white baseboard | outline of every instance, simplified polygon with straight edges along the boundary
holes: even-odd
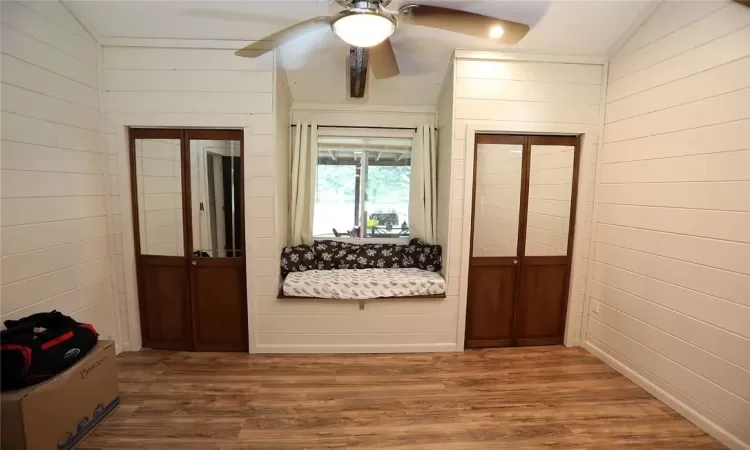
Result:
[[[414,353],[437,352],[456,352],[456,343],[437,343],[435,344],[403,344],[381,345],[268,345],[258,344],[256,347],[256,353],[355,353]]]
[[[582,342],[584,348],[671,408],[726,446],[733,450],[750,450],[750,443],[744,443],[737,437],[689,406],[681,399],[667,392],[656,384],[648,375],[636,371],[600,347],[586,339]]]

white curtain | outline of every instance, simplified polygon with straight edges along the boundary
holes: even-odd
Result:
[[[314,207],[317,160],[317,138],[318,128],[316,123],[298,122],[294,128],[294,136],[292,141],[291,164],[290,209],[291,232],[290,245],[312,244],[313,226],[313,211]]]
[[[435,244],[436,236],[436,211],[437,141],[436,131],[433,126],[423,125],[418,127],[415,133],[412,146],[409,214],[410,236],[419,238],[431,244]]]

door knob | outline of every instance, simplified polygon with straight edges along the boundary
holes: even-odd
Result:
[[[193,260],[195,261],[193,261],[190,263],[194,266],[197,265],[197,261]]]
[[[519,262],[517,260],[513,260],[513,264],[517,264]]]

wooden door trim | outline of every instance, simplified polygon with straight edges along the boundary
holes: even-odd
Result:
[[[523,179],[521,180],[522,186],[519,201],[519,232],[516,255],[505,257],[473,257],[473,251],[475,224],[476,197],[477,183],[478,145],[483,144],[516,145],[521,145],[524,150],[526,146],[527,136],[520,134],[476,134],[474,145],[474,162],[472,170],[473,174],[472,180],[470,230],[469,254],[469,273],[471,271],[471,267],[488,266],[516,266],[515,281],[517,287],[520,280],[520,269],[519,262],[522,246],[520,233],[521,225],[521,210],[524,202],[523,185]],[[464,343],[465,347],[490,346],[503,346],[512,345],[512,339],[492,340],[479,340],[471,339],[468,319],[464,325]],[[471,317],[472,307],[472,302],[468,301],[472,296],[474,288],[470,283],[467,289],[466,317]],[[515,336],[515,317],[517,309],[517,303],[519,296],[517,288],[513,304],[514,317],[511,321],[511,336]],[[523,178],[524,163],[522,158],[522,165],[521,169]],[[470,273],[466,276],[471,277]]]
[[[236,129],[184,129],[184,135],[185,169],[187,173],[188,188],[185,197],[188,204],[185,210],[189,217],[190,226],[187,235],[186,243],[189,247],[188,258],[188,271],[190,275],[191,318],[194,332],[192,334],[193,346],[196,351],[215,351],[227,348],[222,344],[202,343],[198,341],[197,331],[199,318],[196,305],[198,300],[197,278],[193,272],[201,268],[217,267],[241,269],[242,291],[244,295],[242,299],[242,316],[246,318],[248,313],[247,302],[247,285],[246,268],[247,250],[245,224],[245,207],[244,170],[239,170],[239,208],[241,235],[243,247],[241,257],[211,258],[194,257],[192,222],[192,188],[190,165],[190,141],[199,140],[240,141],[239,154],[241,165],[244,169],[244,134],[242,130]],[[243,339],[241,351],[247,351],[249,347],[249,333],[247,320],[241,320]]]
[[[522,134],[477,134],[475,140],[475,153],[477,145],[482,144],[518,145],[524,145],[526,140],[526,136]]]
[[[524,265],[536,266],[549,265],[561,265],[568,264],[569,259],[568,255],[560,256],[528,256],[524,257],[523,262]]]
[[[198,277],[193,273],[196,269],[212,267],[241,268],[243,275],[247,273],[245,269],[247,257],[247,245],[245,241],[245,203],[244,170],[239,170],[240,193],[238,213],[240,217],[241,238],[243,243],[242,257],[222,258],[216,259],[196,257],[193,253],[195,251],[193,239],[192,188],[190,150],[190,141],[201,141],[205,140],[220,141],[240,141],[240,160],[244,168],[244,134],[242,130],[194,129],[185,129],[183,136],[184,154],[186,178],[188,185],[184,198],[187,204],[185,210],[189,218],[189,226],[185,235],[189,237],[184,241],[187,247],[188,267],[190,286],[190,298],[193,333],[192,334],[193,348],[198,351],[213,351],[222,349],[221,344],[202,343],[198,341],[198,324],[199,320],[197,304],[198,300]],[[247,276],[241,276],[242,284],[241,288],[244,295],[242,299],[242,316],[247,318]],[[246,320],[242,320],[242,333],[244,337],[242,344],[242,351],[246,351],[249,347],[248,325]]]
[[[518,265],[516,276],[516,286],[513,311],[512,330],[512,346],[518,346],[517,336],[518,332],[519,307],[522,296],[523,286],[522,286],[526,240],[528,218],[529,196],[530,162],[531,157],[530,152],[530,136],[524,136],[524,142],[522,152],[521,185],[521,203],[519,209],[518,247],[517,251]]]
[[[139,255],[137,258],[137,262],[142,263],[155,265],[179,267],[184,265],[184,261],[179,260],[180,257],[169,256],[159,255]]]
[[[190,275],[192,264],[192,202],[189,140],[231,140],[240,142],[240,157],[244,168],[244,134],[242,129],[192,129],[170,128],[144,128],[130,127],[128,131],[131,202],[133,225],[136,270],[135,270],[142,343],[145,348],[154,345],[164,349],[185,350],[172,342],[150,339],[144,325],[148,323],[148,318],[144,295],[142,264],[149,264],[167,266],[184,267],[191,286],[190,292],[186,300],[192,326],[191,334],[190,350],[195,350],[197,346],[195,333],[196,313],[194,306],[194,298],[193,279]],[[135,145],[137,139],[171,139],[180,141],[180,156],[183,215],[183,234],[184,256],[144,255],[141,247],[140,224],[141,218],[138,212],[138,199]],[[244,297],[242,301],[243,317],[247,317],[247,287],[246,266],[247,250],[245,224],[244,170],[239,170],[240,184],[239,212],[241,221],[243,250],[241,257],[228,259],[228,261],[203,261],[199,264],[205,267],[232,267],[241,268]],[[243,345],[245,352],[249,345],[248,325],[246,320],[241,320],[244,339]]]
[[[512,265],[517,258],[518,268],[516,275],[516,293],[514,302],[511,345],[549,345],[562,343],[563,337],[545,338],[517,338],[519,306],[522,293],[522,279],[524,265],[534,266],[549,265],[566,265],[565,299],[561,309],[566,312],[561,315],[558,328],[563,336],[567,317],[567,306],[569,302],[570,292],[573,250],[577,209],[580,163],[581,135],[544,135],[475,133],[474,144],[474,163],[472,169],[471,209],[469,241],[469,272],[471,267],[496,265],[503,266]],[[474,257],[473,252],[476,204],[478,144],[508,144],[523,145],[521,188],[517,257]],[[531,145],[566,145],[574,147],[574,164],[572,176],[571,208],[569,222],[567,252],[565,256],[547,256],[541,257],[525,256],[530,184]],[[466,347],[478,347],[491,342],[471,339],[468,319],[465,324],[464,343]],[[471,296],[473,289],[470,283],[467,292],[466,317],[470,317],[472,307]]]
[[[528,135],[529,145],[543,145],[566,146],[576,146],[579,140],[579,136],[573,135]]]
[[[470,260],[470,266],[509,266],[516,265],[518,262],[516,257],[475,257]]]
[[[568,306],[570,299],[570,292],[575,232],[580,166],[581,135],[532,135],[528,137],[529,152],[532,145],[542,146],[546,145],[555,146],[572,146],[574,153],[573,170],[571,184],[571,201],[566,256],[525,256],[525,252],[521,258],[520,272],[522,272],[525,266],[556,265],[566,265],[563,305],[561,310],[565,312],[559,316],[558,331],[562,337],[546,338],[530,337],[519,340],[516,345],[550,345],[545,342],[552,342],[563,343]],[[523,284],[519,284],[519,296],[523,288]],[[527,172],[530,177],[530,164]],[[528,216],[528,210],[523,215]]]
[[[133,142],[137,139],[181,139],[183,130],[175,128],[129,128],[129,136]]]
[[[186,140],[220,140],[243,141],[243,131],[238,129],[184,129]]]

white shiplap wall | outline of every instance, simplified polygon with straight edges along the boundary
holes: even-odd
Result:
[[[255,323],[263,322],[264,318],[257,316],[265,311],[264,306],[277,295],[280,283],[280,255],[283,248],[287,245],[289,233],[289,221],[288,192],[291,169],[289,141],[290,137],[290,117],[291,99],[285,72],[277,61],[274,78],[274,132],[275,156],[269,156],[274,164],[275,186],[271,185],[267,189],[275,189],[275,199],[266,197],[253,197],[248,204],[251,216],[263,221],[270,221],[276,231],[274,236],[253,237],[250,244],[253,249],[254,266],[263,271],[255,277],[252,286],[247,287],[254,300],[253,304],[256,316]],[[254,327],[254,338],[257,342],[256,351],[265,351],[264,346],[268,339],[259,329]]]
[[[750,448],[750,132],[750,8],[729,2],[664,2],[611,61],[607,96],[604,141],[597,192],[595,246],[590,273],[586,346],[677,410],[732,448]]]
[[[448,272],[448,291],[451,296],[461,294],[459,333],[458,340],[462,348],[468,269],[468,248],[470,232],[471,180],[466,180],[473,164],[473,148],[466,148],[474,143],[468,132],[575,134],[583,134],[579,180],[579,189],[566,337],[566,345],[578,345],[588,263],[589,233],[593,202],[596,159],[600,130],[604,66],[602,61],[554,56],[507,54],[488,52],[456,52],[453,136],[451,156],[455,166],[451,176],[450,230]]]
[[[574,159],[573,146],[532,146],[530,162],[528,215],[525,254],[531,256],[567,255]]]
[[[29,314],[56,309],[81,321],[92,323],[103,338],[117,338],[116,304],[111,267],[112,248],[108,239],[108,161],[100,131],[98,63],[98,44],[59,2],[20,2],[2,1],[2,28],[2,197],[0,201],[2,233],[2,319],[19,318]]]
[[[423,124],[435,124],[435,106],[368,105],[364,104],[326,104],[292,103],[292,122],[313,122],[319,125],[384,127],[413,127]]]
[[[517,252],[520,213],[522,166],[522,144],[477,144],[476,178],[476,198],[472,250],[472,256],[487,257],[516,256]]]
[[[138,139],[135,144],[138,202],[140,225],[139,233],[141,253],[151,255],[184,256],[183,222],[181,162],[180,154],[181,150],[179,139]],[[198,214],[194,211],[195,235],[199,229],[197,218]],[[195,196],[200,193],[196,185],[191,191]],[[196,175],[191,180],[198,180]],[[200,242],[197,238],[193,242]]]
[[[438,101],[437,114],[438,139],[437,172],[437,217],[436,232],[437,243],[443,247],[444,270],[443,275],[447,274],[447,262],[453,257],[458,256],[447,253],[448,249],[452,248],[449,242],[451,185],[451,175],[457,171],[463,172],[463,161],[453,161],[451,157],[452,136],[453,128],[454,84],[454,77],[453,62],[451,62],[443,83]],[[460,249],[460,245],[452,247]]]
[[[257,296],[256,308],[258,332],[258,352],[332,352],[345,353],[440,351],[455,350],[456,312],[457,298],[404,300],[392,299],[367,301],[365,309],[360,311],[358,301],[338,300],[306,300],[276,299],[277,291]],[[436,123],[434,109],[430,107],[415,107],[293,104],[291,114],[292,122],[305,121],[328,125],[405,127]],[[270,277],[278,273],[278,252],[267,269]]]
[[[121,281],[118,286],[126,300],[120,303],[123,316],[127,316],[127,348],[140,349],[140,327],[138,322],[127,138],[126,127],[180,127],[231,128],[244,130],[245,222],[248,251],[247,269],[249,313],[257,296],[256,287],[273,274],[274,266],[268,263],[275,257],[277,231],[275,226],[276,172],[273,109],[274,75],[274,56],[272,52],[254,59],[236,57],[232,52],[238,43],[226,42],[201,43],[207,48],[190,48],[190,43],[178,42],[182,47],[159,48],[151,47],[104,47],[102,78],[105,91],[103,100],[107,121],[107,130],[112,154],[111,165],[119,195],[115,201],[119,208],[117,216],[111,220],[116,224],[115,245],[120,251],[117,267]],[[250,344],[253,351],[255,326],[249,316]]]

